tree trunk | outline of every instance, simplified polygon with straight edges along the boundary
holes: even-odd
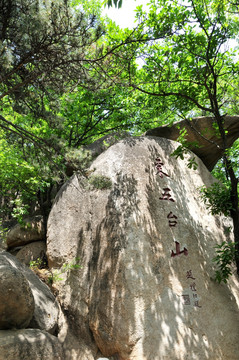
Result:
[[[220,134],[223,141],[223,150],[224,154],[223,158],[225,166],[226,173],[230,181],[231,185],[231,201],[232,209],[230,210],[230,214],[233,221],[233,231],[235,246],[235,261],[237,269],[237,273],[239,277],[239,218],[238,195],[238,180],[233,169],[233,165],[232,165],[231,161],[226,153],[227,148],[228,150],[226,135],[225,130],[223,124],[223,117],[219,115],[218,111],[216,118],[219,129]]]
[[[237,268],[237,273],[239,277],[239,217],[238,196],[238,180],[235,175],[231,162],[227,159],[227,169],[229,176],[231,184],[231,202],[232,204],[231,215],[233,222],[233,230],[235,246],[236,253],[235,256],[235,261]]]

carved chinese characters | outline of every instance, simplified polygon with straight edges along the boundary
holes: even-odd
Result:
[[[176,247],[176,251],[175,253],[172,249],[171,256],[172,257],[173,257],[183,254],[187,256],[188,255],[188,251],[184,246],[183,250],[180,250],[180,246],[179,242],[175,241]]]
[[[164,165],[160,158],[156,158],[155,161],[155,166],[157,170],[157,175],[158,173],[160,177],[163,178],[163,176],[165,176],[169,177],[169,175],[164,172],[162,168],[163,164]]]
[[[169,177],[169,175],[164,171],[163,166],[164,164],[160,158],[159,157],[155,159],[155,166],[157,171],[156,175],[159,175],[162,179],[164,175],[165,176]],[[188,250],[184,247],[182,251],[180,248],[180,243],[177,241],[175,241],[176,249],[176,251],[171,250],[171,257],[174,257],[183,254],[187,256],[188,254]],[[171,189],[167,187],[164,187],[162,195],[158,198],[161,200],[175,202],[171,194]],[[167,216],[168,222],[169,227],[176,227],[178,217],[171,211],[170,211]]]
[[[186,280],[189,286],[187,293],[182,295],[183,305],[187,306],[190,305],[194,307],[201,308],[199,301],[196,280],[191,269],[186,272]],[[174,240],[175,247],[171,251],[171,258],[174,258],[178,256],[188,256],[189,252],[187,248],[182,246],[178,240]],[[162,190],[161,196],[158,199],[162,201],[174,203],[176,202],[173,196],[171,189],[166,185]],[[156,174],[160,176],[160,178],[168,178],[170,177],[167,173],[164,168],[164,164],[158,156],[155,160],[155,167],[157,171]],[[173,229],[178,226],[178,217],[172,210],[167,213],[166,218],[168,222],[168,226]]]
[[[175,220],[170,220],[173,219],[177,219],[177,216],[175,215],[170,211],[170,212],[167,216],[168,220],[169,219],[168,221],[169,227],[175,227],[177,225],[177,221]]]
[[[158,199],[163,200],[168,200],[174,202],[176,201],[171,197],[170,192],[171,190],[168,188],[163,188],[164,192],[160,198]]]

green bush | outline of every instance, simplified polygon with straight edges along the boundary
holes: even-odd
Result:
[[[89,184],[93,186],[94,188],[102,190],[103,189],[108,189],[112,187],[112,183],[111,179],[105,176],[99,175],[91,175],[88,180]]]
[[[222,244],[215,246],[217,255],[213,259],[213,261],[217,264],[218,268],[215,275],[215,280],[220,283],[222,282],[226,283],[229,277],[232,273],[231,266],[235,260],[238,256],[239,255],[235,247],[235,243],[229,243],[224,241]]]
[[[201,197],[205,204],[207,209],[209,209],[212,215],[218,215],[223,214],[226,216],[230,216],[230,211],[232,210],[231,193],[230,187],[227,187],[217,182],[208,187],[204,186],[200,189],[201,195]]]

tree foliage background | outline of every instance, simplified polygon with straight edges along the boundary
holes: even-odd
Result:
[[[84,171],[87,166],[88,158],[83,148],[106,133],[123,130],[135,135],[141,134],[147,129],[185,119],[189,122],[194,117],[200,115],[212,116],[216,133],[223,140],[221,150],[224,156],[214,169],[214,175],[225,184],[225,190],[221,195],[214,189],[205,193],[211,202],[221,196],[227,199],[228,211],[233,221],[235,245],[232,259],[236,261],[239,273],[239,218],[238,195],[238,163],[239,145],[236,141],[232,148],[228,148],[223,118],[228,114],[238,115],[238,50],[236,46],[238,38],[238,3],[227,0],[201,0],[176,1],[149,0],[147,11],[138,5],[136,12],[136,21],[134,29],[121,29],[109,19],[101,17],[102,6],[125,6],[125,1],[43,0],[0,0],[0,189],[2,218],[14,216],[21,220],[29,210],[32,203],[37,202],[46,218],[51,205],[50,196],[52,188],[67,178],[67,169]]]

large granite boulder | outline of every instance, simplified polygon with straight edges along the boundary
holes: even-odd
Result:
[[[35,329],[25,329],[21,330],[16,330],[0,331],[0,360],[65,360],[61,344],[57,338],[51,335],[46,332]]]
[[[213,279],[215,270],[212,260],[215,255],[215,245],[229,239],[228,230],[232,224],[223,217],[210,215],[204,204],[200,201],[198,188],[204,184],[209,185],[215,181],[200,159],[196,158],[198,166],[196,171],[187,167],[187,158],[180,160],[169,156],[178,147],[178,143],[163,138],[143,137],[120,141],[99,156],[93,163],[91,169],[101,179],[105,177],[111,178],[112,188],[100,189],[90,188],[85,179],[75,175],[63,186],[57,196],[48,220],[47,250],[50,267],[59,267],[77,257],[81,259],[82,268],[77,271],[68,272],[58,284],[59,298],[64,312],[68,320],[68,327],[75,336],[74,349],[71,348],[67,330],[59,334],[66,352],[66,359],[92,359],[90,352],[100,350],[103,357],[125,360],[183,360],[188,359],[237,360],[239,352],[239,328],[238,324],[239,312],[238,282],[236,276],[232,277],[228,284],[217,284]],[[88,347],[88,355],[81,357],[81,341]]]
[[[191,144],[190,148],[203,162],[210,171],[211,171],[223,154],[222,150],[223,146],[222,139],[215,129],[215,119],[211,117],[200,117],[190,120],[192,121],[184,120],[169,126],[165,126],[159,127],[146,131],[145,135],[162,137],[173,140],[177,140],[180,134],[180,131],[184,129],[187,130],[186,140]],[[224,116],[224,127],[226,131],[226,136],[227,146],[230,147],[239,136],[239,116]]]
[[[34,298],[30,287],[28,282],[22,272],[16,268],[12,267],[10,263],[0,255],[0,329],[24,328],[27,327],[32,319],[34,311]]]
[[[59,312],[59,304],[50,290],[47,285],[42,282],[33,272],[12,255],[6,252],[2,252],[0,255],[0,271],[3,265],[8,266],[12,269],[11,271],[16,273],[20,273],[25,280],[25,281],[30,288],[35,306],[32,311],[30,320],[28,322],[24,327],[30,326],[28,327],[44,330],[52,334],[54,334],[57,327]],[[19,306],[21,305],[17,297],[10,293],[6,299],[6,304],[10,304],[12,302],[16,307],[19,302]],[[24,290],[19,288],[19,292],[24,296]],[[27,309],[22,307],[22,312],[28,313]],[[3,268],[2,272],[4,273],[5,269]],[[1,298],[0,300],[0,307],[1,305]]]
[[[6,242],[9,249],[15,247],[22,246],[26,244],[30,243],[34,241],[38,241],[45,240],[45,231],[43,218],[40,214],[31,218],[26,219],[24,225],[18,223],[10,229],[8,233],[7,232]]]

